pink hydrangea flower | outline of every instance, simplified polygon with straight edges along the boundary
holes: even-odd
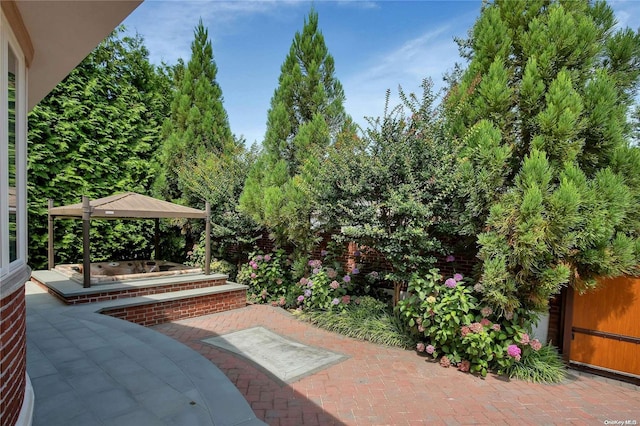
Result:
[[[450,278],[445,281],[445,286],[449,288],[453,288],[456,287],[457,283],[454,278]]]
[[[254,279],[258,276],[254,273],[251,273],[250,277],[253,279]]]
[[[500,324],[494,324],[493,323],[492,328],[494,331],[499,331],[497,332],[501,331],[501,327]]]
[[[330,283],[330,287],[335,290],[336,288],[337,290],[340,286],[340,284],[336,281],[335,280]]]
[[[458,273],[454,274],[454,277],[453,277],[456,282],[462,281],[463,279],[463,275],[462,275]]]
[[[440,365],[443,367],[447,368],[450,367],[451,363],[448,357],[447,356],[443,356],[440,361]]]
[[[479,333],[483,331],[483,326],[481,323],[475,322],[469,326],[469,327],[471,331],[475,333]]]
[[[327,276],[331,279],[333,279],[337,277],[337,271],[332,268],[328,268],[327,271]]]
[[[483,326],[487,326],[491,325],[491,321],[486,318],[482,318],[480,322],[481,325]]]
[[[531,348],[535,351],[537,351],[541,349],[542,345],[542,343],[537,339],[533,339],[530,343]]]
[[[522,337],[521,338],[521,343],[524,345],[526,345],[530,343],[530,337],[527,333],[523,333]]]
[[[522,353],[520,348],[516,345],[509,345],[507,349],[507,354],[512,357],[516,359],[516,361],[519,361]]]
[[[469,326],[463,326],[461,329],[461,333],[462,337],[464,337],[471,332],[471,330]]]
[[[308,284],[308,279],[306,278],[301,278],[299,282],[300,284],[304,286]]]
[[[351,299],[351,296],[347,295],[343,295],[345,296],[342,296],[342,303],[345,304],[349,304]]]
[[[452,255],[448,255],[445,260],[447,262],[453,262],[455,261],[455,257]]]
[[[262,261],[263,260],[263,256],[261,255],[259,255],[254,258],[258,261]]]
[[[435,351],[435,347],[432,345],[427,345],[425,349],[425,351],[429,354],[433,354]]]
[[[470,370],[471,363],[467,360],[462,360],[458,365],[458,370],[462,371],[463,372],[469,372]]]
[[[493,313],[492,307],[486,306],[482,308],[480,312],[483,317],[487,317]]]
[[[254,263],[252,264],[251,265],[252,269],[256,270],[258,267],[259,266],[255,263]]]
[[[421,342],[419,343],[417,343],[416,348],[417,351],[420,352],[424,352],[425,350],[425,344]]]
[[[331,303],[334,305],[338,305],[340,302],[341,301],[337,298],[334,298]]]
[[[301,296],[298,296],[297,301],[299,302],[303,302],[305,298],[303,295],[299,295]]]
[[[265,258],[263,258],[265,262],[269,262],[271,260],[271,256],[268,254],[263,257]]]

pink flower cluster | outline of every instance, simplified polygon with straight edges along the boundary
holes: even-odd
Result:
[[[526,333],[524,333],[521,338],[521,342],[519,342],[525,346],[528,345],[535,351],[541,350],[542,344],[537,338],[531,340],[529,335]]]
[[[521,357],[521,349],[516,345],[509,345],[507,349],[507,354],[512,357],[515,358],[516,361],[520,361]]]
[[[322,261],[318,259],[314,260],[310,260],[308,263],[309,266],[315,269],[318,268],[320,268],[322,265]]]
[[[470,370],[471,365],[470,361],[466,360],[462,360],[458,365],[458,370],[462,371],[463,372],[469,372]]]
[[[455,288],[457,285],[457,283],[463,280],[463,276],[461,274],[457,273],[456,272],[453,277],[446,280],[445,282],[445,286],[449,288]]]

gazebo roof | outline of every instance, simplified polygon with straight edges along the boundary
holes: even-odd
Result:
[[[132,192],[126,192],[94,200],[90,200],[91,214],[91,218],[207,218],[206,211],[192,208],[157,199],[147,196]],[[51,208],[48,213],[52,216],[61,217],[82,217],[82,203]]]

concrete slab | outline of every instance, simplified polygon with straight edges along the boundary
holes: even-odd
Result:
[[[329,351],[321,348],[305,345],[279,335],[263,327],[256,327],[202,340],[210,344],[235,353],[251,360],[284,382],[291,383],[316,372],[347,359],[345,355]]]

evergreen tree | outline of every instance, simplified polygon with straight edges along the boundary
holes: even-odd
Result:
[[[202,207],[203,203],[180,178],[179,171],[199,161],[200,158],[236,150],[236,144],[229,126],[227,114],[223,106],[222,90],[216,80],[217,68],[213,55],[212,45],[208,37],[208,31],[200,21],[194,32],[194,40],[191,45],[191,57],[185,67],[181,60],[173,70],[176,87],[171,104],[170,117],[164,122],[163,131],[164,140],[161,153],[162,168],[156,184],[156,191],[169,200],[180,202]]]
[[[341,85],[334,75],[334,61],[325,44],[323,36],[318,26],[318,15],[313,9],[305,20],[302,32],[296,32],[289,52],[282,66],[278,86],[273,95],[267,121],[267,129],[261,155],[249,174],[240,201],[240,208],[248,214],[258,223],[268,229],[279,244],[294,244],[302,256],[310,249],[313,242],[311,186],[313,182],[312,172],[330,144],[334,143],[338,135],[343,129],[347,118],[343,106],[345,96]]]
[[[125,191],[148,193],[158,168],[155,157],[160,144],[161,124],[168,111],[168,103],[162,93],[168,92],[170,83],[163,72],[154,68],[148,61],[148,52],[140,36],[123,37],[124,28],[120,27],[109,36],[34,108],[29,116],[28,188],[29,192],[29,243],[30,263],[33,268],[45,268],[47,257],[47,201],[50,197],[58,205],[78,203],[84,194],[94,199]],[[91,230],[92,256],[95,260],[121,259],[135,253],[146,257],[151,256],[153,224],[137,221],[93,221]],[[82,254],[81,222],[57,220],[56,225],[56,262],[78,262]]]
[[[544,309],[549,298],[567,284],[582,288],[594,286],[595,277],[640,273],[640,228],[637,216],[639,162],[636,149],[630,145],[631,126],[627,117],[637,89],[640,70],[640,35],[628,29],[616,31],[613,13],[606,3],[538,1],[518,2],[498,0],[485,6],[467,41],[469,64],[459,83],[450,90],[446,101],[449,118],[450,137],[457,137],[463,158],[461,168],[466,184],[461,194],[464,205],[462,234],[479,236],[479,256],[483,263],[481,286],[486,301],[505,312],[513,312],[516,308]]]

